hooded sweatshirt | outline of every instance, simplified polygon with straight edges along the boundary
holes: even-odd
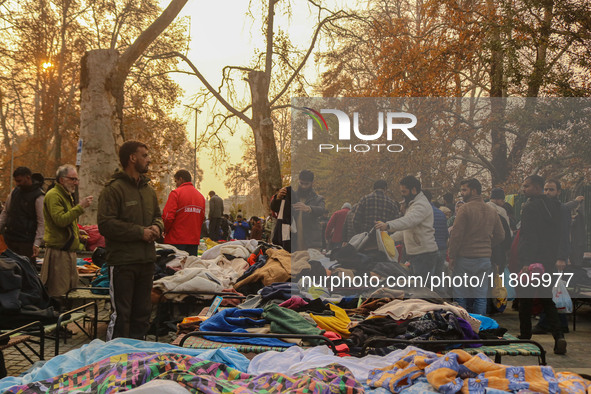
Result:
[[[153,225],[157,225],[162,233],[164,227],[155,191],[148,185],[149,179],[142,175],[138,183],[125,172],[117,170],[99,196],[97,220],[100,233],[105,237],[107,253],[107,264],[112,265],[119,265],[154,262],[156,261],[155,247],[153,242],[148,243],[142,239],[144,228]]]

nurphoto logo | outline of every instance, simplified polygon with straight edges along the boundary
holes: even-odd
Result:
[[[307,140],[313,140],[315,123],[322,133],[329,131],[327,122],[322,114],[328,114],[336,116],[338,123],[338,141],[352,141],[352,133],[356,139],[362,141],[375,141],[379,139],[383,136],[385,130],[387,140],[392,142],[393,136],[396,132],[402,132],[406,137],[412,141],[418,141],[418,138],[409,130],[417,125],[417,119],[415,115],[404,112],[378,112],[377,115],[378,124],[377,131],[370,133],[360,131],[359,112],[353,112],[353,122],[347,113],[341,110],[335,109],[322,109],[318,111],[308,107],[294,107],[309,116],[307,123]],[[318,146],[319,152],[334,150],[338,153],[342,151],[363,153],[375,150],[379,151],[382,150],[390,152],[400,152],[404,149],[402,145],[398,144],[392,144],[378,143],[368,144],[366,143],[351,145],[328,144],[324,143]]]

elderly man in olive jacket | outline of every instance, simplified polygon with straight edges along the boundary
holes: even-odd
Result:
[[[45,231],[44,238],[46,249],[44,260],[40,275],[42,281],[47,288],[48,294],[52,297],[64,296],[71,289],[78,286],[77,258],[76,251],[80,249],[81,244],[79,239],[78,218],[93,201],[93,195],[81,199],[79,204],[75,204],[73,196],[76,190],[79,180],[76,169],[71,165],[64,165],[59,167],[56,173],[56,185],[48,191],[43,202],[43,210]]]
[[[119,152],[119,157],[124,170],[116,172],[100,194],[97,219],[100,233],[105,237],[110,278],[110,293],[113,310],[107,332],[107,340],[119,337],[141,339],[147,334],[151,312],[151,304],[150,300],[156,256],[154,241],[162,234],[164,227],[156,195],[148,183],[149,179],[143,175],[147,172],[150,162],[147,146],[139,141],[128,141],[123,144]]]

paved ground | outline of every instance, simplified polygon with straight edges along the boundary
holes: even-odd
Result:
[[[569,371],[581,374],[591,375],[591,357],[589,357],[591,350],[591,307],[584,305],[577,311],[576,320],[576,331],[573,331],[572,316],[570,316],[569,323],[570,332],[565,335],[568,345],[566,355],[556,355],[553,353],[554,341],[552,335],[535,335],[531,338],[540,343],[547,352],[547,363],[558,371]],[[502,327],[506,327],[511,334],[519,335],[519,323],[518,312],[508,309],[504,313],[493,316]],[[537,365],[537,357],[503,357],[502,361],[506,364],[517,365]],[[532,325],[536,324],[535,320]]]
[[[570,333],[566,335],[568,346],[567,355],[553,355],[553,339],[551,335],[534,335],[533,339],[542,344],[547,352],[547,359],[548,365],[552,366],[558,371],[568,371],[591,375],[591,358],[589,354],[591,350],[591,307],[585,304],[577,313],[577,330],[572,332],[572,317],[570,321]],[[12,376],[17,376],[27,370],[31,365],[15,349],[9,349],[4,352],[8,374]],[[517,312],[508,308],[504,313],[494,316],[501,326],[508,328],[510,333],[515,335],[519,334],[519,324]],[[91,341],[84,334],[80,332],[73,323],[69,327],[74,333],[73,337],[68,339],[67,345],[62,344],[59,350],[62,354],[72,349],[78,348]],[[502,361],[506,364],[515,365],[537,365],[538,361],[536,357],[511,357],[505,356]],[[53,340],[48,340],[45,347],[46,351],[46,359],[53,357]],[[99,323],[98,338],[104,340],[106,333],[106,323]],[[107,319],[110,311],[101,304],[99,309],[100,319]],[[160,342],[171,342],[175,338],[172,335],[160,338]],[[154,340],[154,336],[148,336],[148,340]]]

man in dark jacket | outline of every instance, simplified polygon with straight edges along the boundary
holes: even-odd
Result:
[[[326,213],[324,198],[316,193],[313,188],[314,177],[314,173],[308,170],[302,170],[299,175],[298,187],[297,191],[293,191],[292,200],[293,204],[292,209],[296,230],[293,236],[292,251],[304,250],[311,248],[321,248],[322,244],[322,236],[319,218]]]
[[[575,200],[565,203],[560,203],[561,210],[560,217],[560,240],[557,257],[556,268],[559,271],[564,271],[564,268],[567,266],[568,258],[571,248],[570,247],[571,236],[570,232],[571,226],[571,210],[577,207],[578,201],[583,197],[579,196]],[[557,201],[562,189],[560,181],[556,179],[548,179],[544,186],[544,194],[551,199]],[[545,313],[541,312],[538,324],[532,328],[532,334],[545,334],[549,330]],[[567,314],[559,314],[559,317],[563,333],[569,333]]]
[[[270,206],[271,210],[277,214],[277,220],[272,233],[272,243],[281,246],[290,253],[291,251],[291,222],[292,218],[291,213],[291,197],[292,195],[291,186],[280,188],[271,199]]]
[[[210,239],[217,241],[221,239],[221,227],[223,216],[224,208],[223,203],[223,199],[217,195],[216,195],[214,191],[210,191],[209,194],[210,198],[209,205],[209,227],[208,231]]]
[[[151,304],[150,300],[156,256],[154,241],[161,236],[164,227],[155,191],[148,185],[149,179],[145,176],[150,162],[147,146],[139,141],[126,141],[120,149],[119,156],[123,171],[117,171],[100,194],[97,218],[100,233],[105,237],[110,280],[110,293],[113,312],[107,331],[107,340],[119,337],[142,339],[148,330],[151,311]]]
[[[44,194],[41,188],[43,183],[43,177],[39,174],[33,174],[29,168],[25,167],[19,167],[13,172],[13,176],[16,186],[8,197],[4,209],[0,215],[0,229],[3,233],[4,239],[9,249],[20,255],[28,257],[31,263],[35,266],[34,258],[38,255],[40,245],[43,240],[44,232],[44,225],[43,206]]]
[[[556,271],[556,265],[560,240],[560,203],[556,200],[551,199],[543,194],[544,180],[541,176],[531,175],[526,178],[522,186],[524,195],[528,198],[522,209],[520,235],[518,249],[519,261],[522,267],[521,273],[529,274],[529,265],[537,263],[543,264],[545,273],[551,274]],[[552,298],[552,287],[537,286],[522,289],[519,305],[520,333],[519,339],[530,339],[532,334],[531,316],[534,296],[538,297],[543,307],[551,331],[555,339],[554,354],[565,354],[567,345],[560,327],[558,313]]]
[[[487,204],[495,209],[499,215],[505,234],[505,239],[500,243],[495,246],[493,246],[491,260],[492,266],[497,268],[497,273],[502,273],[507,263],[507,255],[511,247],[513,235],[510,226],[510,220],[507,212],[504,206],[504,201],[505,197],[504,190],[500,188],[495,188],[491,191],[490,200]]]

